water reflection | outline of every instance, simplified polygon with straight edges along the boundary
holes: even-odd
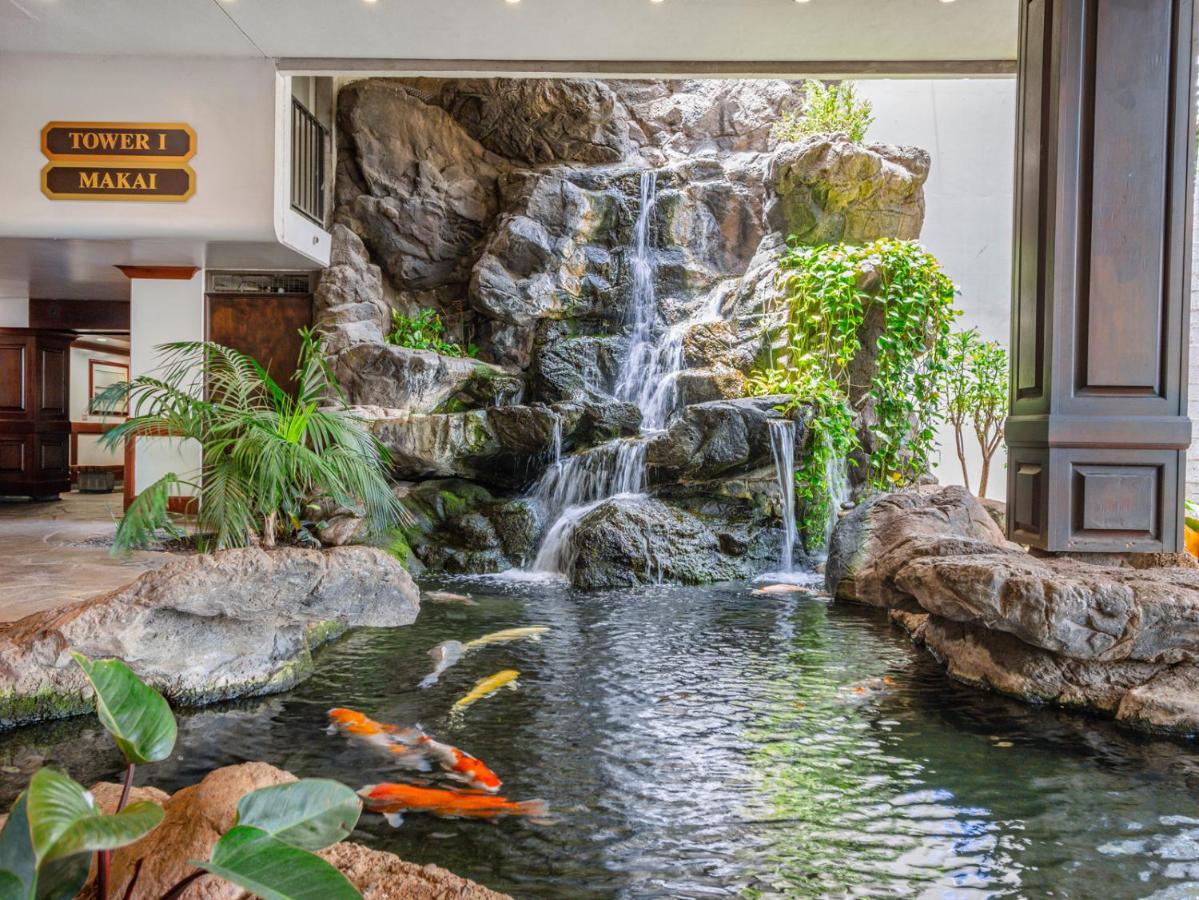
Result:
[[[663,588],[582,595],[549,584],[454,583],[453,590],[474,590],[478,607],[429,605],[410,629],[356,632],[319,655],[317,676],[289,694],[184,715],[178,756],[141,774],[167,790],[191,783],[212,767],[261,758],[303,775],[336,777],[355,787],[402,776],[370,749],[324,733],[326,709],[347,704],[386,722],[421,723],[437,736],[480,757],[503,778],[505,797],[546,799],[558,822],[553,828],[517,820],[478,823],[410,815],[399,830],[366,816],[355,838],[420,862],[434,862],[519,897],[1179,897],[1199,894],[1199,815],[1192,800],[1199,764],[1189,744],[1134,736],[1096,720],[1023,705],[954,685],[877,612],[836,605],[810,595],[751,596],[747,587]],[[54,760],[84,782],[117,775],[120,759],[93,722],[77,720],[0,736],[0,789],[10,799],[38,763]],[[430,666],[427,651],[444,639],[469,640],[499,629],[540,624],[552,628],[541,640],[494,646],[469,654],[428,691],[415,688]],[[506,667],[521,671],[521,687],[473,705],[457,722],[447,717],[450,704],[482,676]]]

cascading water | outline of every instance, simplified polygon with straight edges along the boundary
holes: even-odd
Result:
[[[795,509],[795,423],[786,419],[772,419],[767,422],[775,470],[780,489],[782,503],[783,533],[780,566],[780,571],[788,574],[792,571],[796,532]]]

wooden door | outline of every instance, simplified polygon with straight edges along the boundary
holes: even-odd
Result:
[[[52,498],[70,489],[69,470],[70,422],[68,408],[69,386],[69,348],[74,338],[74,334],[34,329],[0,328],[0,495]]]
[[[312,325],[312,297],[306,294],[265,294],[261,295],[209,295],[207,299],[207,334],[209,340],[235,349],[256,359],[284,390],[294,394],[295,386],[291,380],[296,368],[301,346],[299,330]]]

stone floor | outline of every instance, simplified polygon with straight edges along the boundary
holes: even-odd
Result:
[[[73,492],[52,503],[0,499],[0,622],[15,620],[36,612],[112,590],[133,580],[143,571],[159,567],[171,557],[159,552],[137,552],[121,559],[110,556],[110,545],[121,510],[121,494],[81,494]]]

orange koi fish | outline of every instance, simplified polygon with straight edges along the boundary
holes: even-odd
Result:
[[[446,818],[495,818],[507,816],[546,817],[545,801],[537,800],[514,802],[501,797],[479,792],[418,787],[395,783],[385,783],[363,787],[359,792],[368,810],[383,814],[393,827],[401,825],[404,812],[423,812]]]
[[[328,713],[331,723],[328,729],[329,733],[342,732],[392,754],[396,762],[407,767],[427,772],[431,767],[425,758],[424,752],[417,746],[426,733],[419,727],[404,727],[378,722],[355,710],[344,708],[333,708]]]
[[[491,793],[497,792],[502,785],[501,780],[480,760],[455,747],[438,742],[428,736],[423,736],[419,744],[441,767],[450,777],[462,781],[473,788]]]

